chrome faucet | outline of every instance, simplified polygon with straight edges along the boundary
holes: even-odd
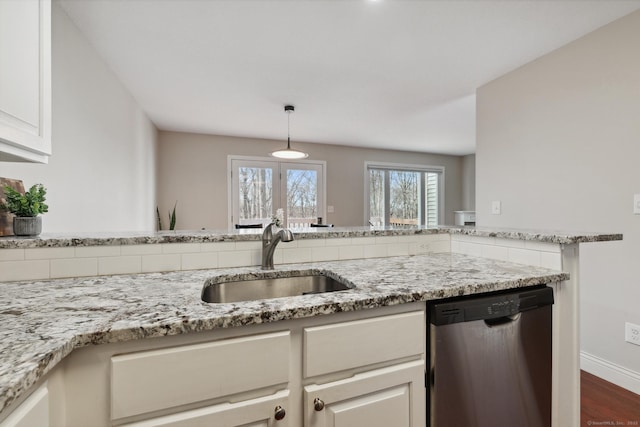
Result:
[[[283,228],[278,230],[278,228],[274,222],[266,226],[262,236],[262,270],[270,270],[274,269],[273,260],[273,256],[277,245],[280,241],[285,242],[290,242],[294,240],[293,234],[290,229]],[[274,227],[277,230],[274,234]]]

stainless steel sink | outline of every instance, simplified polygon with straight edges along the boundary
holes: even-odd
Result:
[[[292,277],[268,278],[260,278],[248,280],[239,280],[220,283],[211,283],[207,281],[202,291],[202,300],[209,303],[225,303],[285,297],[332,292],[350,289],[350,287],[330,277],[315,274]]]

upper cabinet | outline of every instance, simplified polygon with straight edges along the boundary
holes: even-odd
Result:
[[[13,1],[0,1],[0,161],[24,161],[46,163],[51,152],[51,0],[15,0]]]

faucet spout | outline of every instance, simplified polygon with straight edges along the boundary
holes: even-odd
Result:
[[[277,245],[280,241],[285,242],[290,242],[295,239],[291,230],[284,228],[279,230],[275,223],[271,223],[266,226],[262,236],[262,270],[270,270],[274,269],[273,260],[273,256]]]

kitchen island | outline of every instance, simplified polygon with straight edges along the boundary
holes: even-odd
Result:
[[[436,231],[380,231],[355,230],[339,231],[331,237],[317,233],[295,235],[298,241],[323,239],[324,246],[332,239],[351,239],[345,246],[363,245],[362,238],[412,238],[419,234],[451,238],[447,251],[429,252],[431,241],[408,242],[418,251],[424,250],[430,253],[390,257],[280,265],[274,274],[283,275],[312,270],[334,275],[354,286],[350,290],[334,293],[227,304],[206,304],[200,300],[200,291],[206,278],[225,275],[254,276],[260,271],[255,267],[247,267],[64,279],[2,283],[2,349],[0,395],[1,418],[12,411],[33,389],[43,382],[52,370],[76,349],[95,344],[123,343],[150,338],[230,329],[349,312],[359,312],[456,296],[550,283],[555,284],[556,298],[554,345],[559,344],[562,336],[574,336],[577,343],[573,319],[562,325],[572,307],[566,307],[565,293],[573,285],[569,273],[575,274],[578,253],[567,255],[566,251],[576,249],[579,242],[619,240],[620,235],[600,234],[573,235],[517,232],[517,237],[512,237],[514,249],[527,250],[517,242],[557,245],[559,250],[542,251],[557,254],[564,268],[552,269],[463,254],[467,245],[475,245],[467,240],[454,240],[456,234],[468,239],[481,238],[480,246],[503,248],[501,241],[516,233],[443,228]],[[52,243],[46,239],[3,239],[7,251],[36,249]],[[180,243],[203,244],[205,233],[182,234]],[[141,240],[121,241],[119,245],[145,246]],[[94,239],[90,246],[114,247],[114,241],[104,244]],[[73,244],[57,239],[61,248],[74,249]],[[573,355],[556,355],[556,364],[563,363],[562,359]],[[238,234],[238,242],[246,241],[248,234]],[[76,240],[79,249],[88,241]],[[153,241],[149,245],[175,245]]]

